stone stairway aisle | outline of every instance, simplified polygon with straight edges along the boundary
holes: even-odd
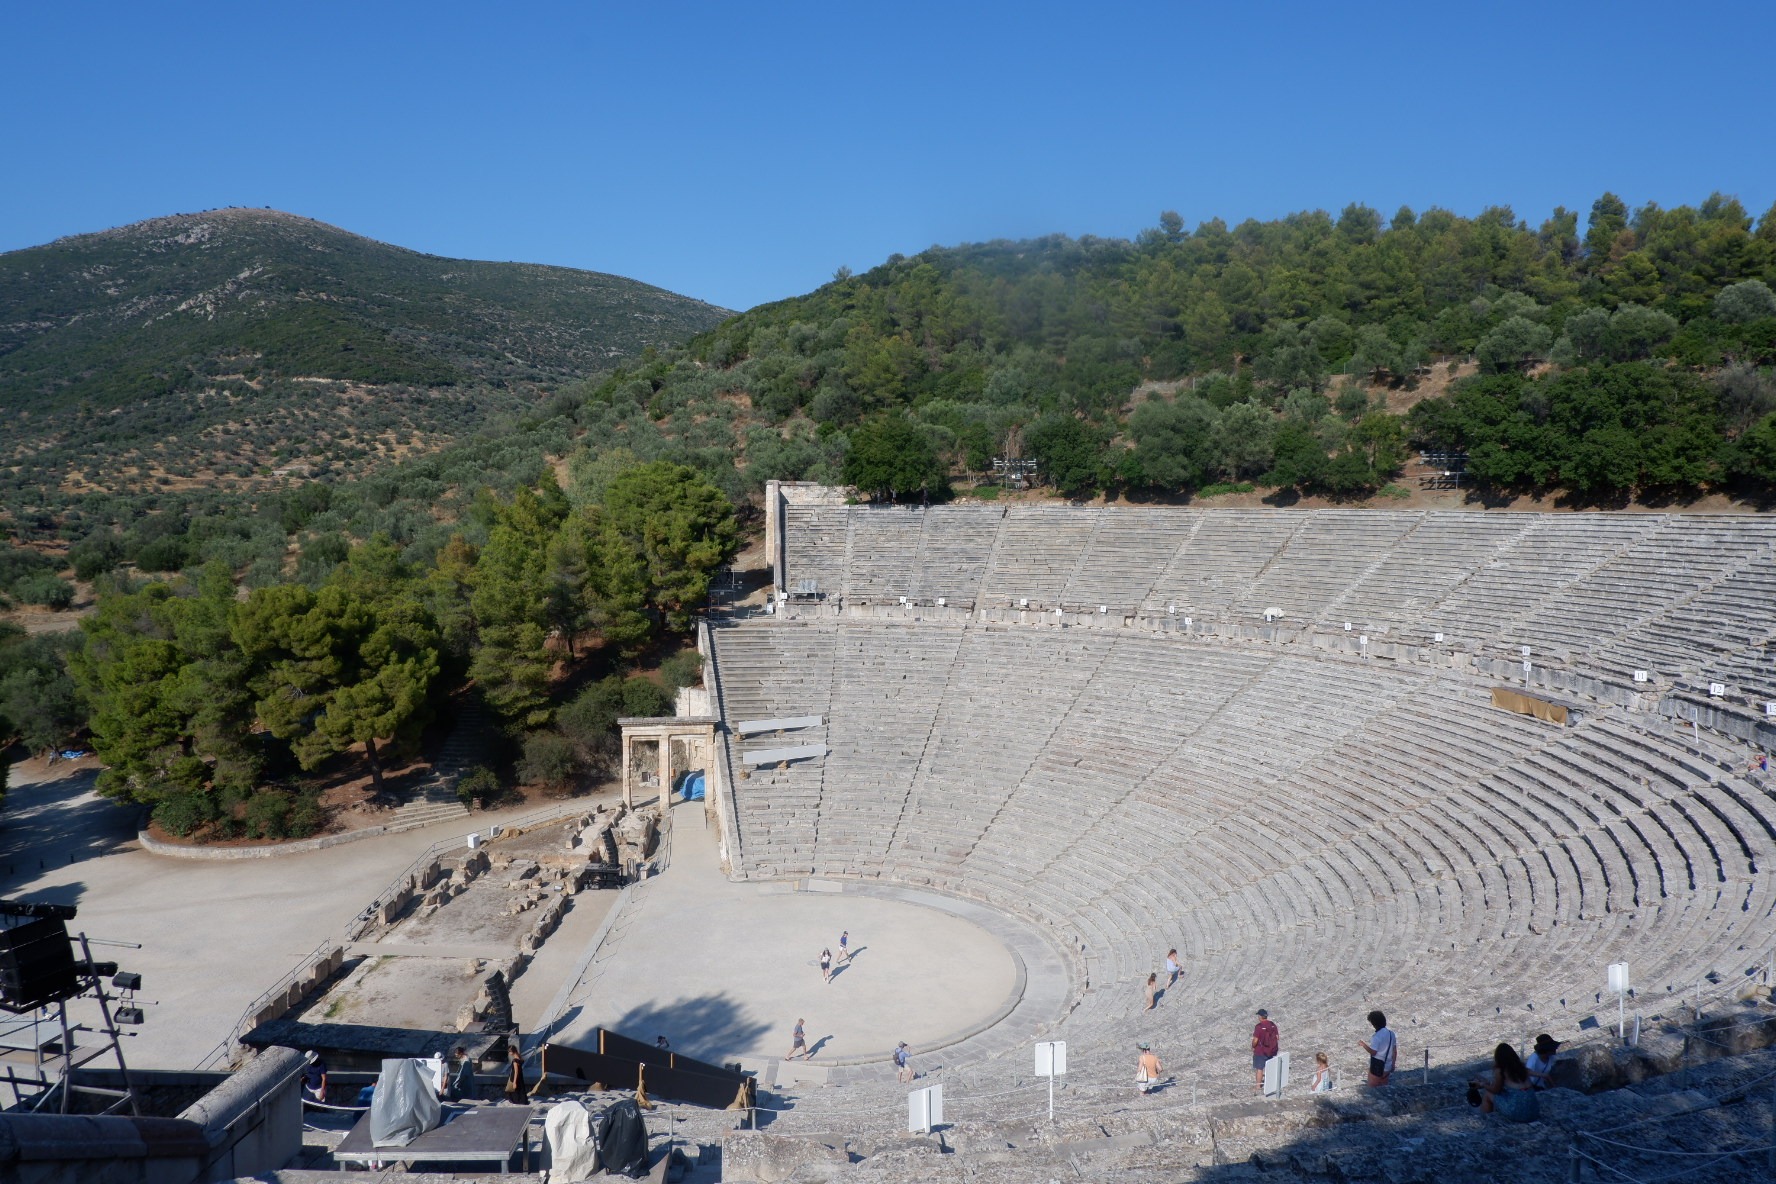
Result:
[[[431,775],[419,786],[407,794],[405,801],[392,812],[388,823],[391,828],[407,829],[468,816],[469,810],[456,795],[456,786],[464,775],[485,757],[492,724],[486,709],[477,702],[468,702],[460,709],[456,723],[433,764]]]

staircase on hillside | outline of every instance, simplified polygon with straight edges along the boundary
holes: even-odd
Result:
[[[485,708],[477,702],[463,704],[455,724],[433,764],[431,775],[420,785],[407,793],[405,799],[390,815],[387,824],[391,829],[409,829],[468,816],[469,810],[456,795],[457,783],[482,757],[486,750],[490,723]]]

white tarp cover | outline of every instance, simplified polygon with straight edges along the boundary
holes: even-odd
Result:
[[[591,1130],[591,1116],[584,1105],[574,1100],[565,1100],[550,1107],[545,1116],[545,1135],[549,1149],[551,1166],[547,1176],[547,1184],[572,1184],[589,1179],[599,1168],[598,1154]]]
[[[425,1062],[413,1059],[385,1059],[372,1099],[369,1131],[373,1147],[402,1147],[440,1124],[440,1100]]]

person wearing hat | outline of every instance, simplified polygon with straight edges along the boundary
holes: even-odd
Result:
[[[898,1045],[893,1055],[894,1062],[897,1067],[899,1080],[903,1083],[909,1083],[914,1080],[915,1074],[910,1062],[908,1044],[902,1040]]]
[[[1563,1042],[1555,1040],[1546,1032],[1537,1036],[1532,1053],[1525,1063],[1533,1090],[1542,1090],[1552,1087],[1552,1074],[1557,1052]]]
[[[1258,1020],[1252,1032],[1252,1064],[1255,1075],[1254,1093],[1263,1093],[1265,1069],[1268,1062],[1279,1053],[1279,1036],[1277,1026],[1269,1019],[1267,1010],[1259,1009],[1256,1013]]]
[[[1137,1082],[1140,1093],[1147,1094],[1158,1088],[1163,1070],[1160,1060],[1153,1052],[1148,1042],[1140,1042],[1136,1045],[1140,1053],[1137,1065]]]

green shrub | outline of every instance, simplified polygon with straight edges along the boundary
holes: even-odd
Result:
[[[1389,484],[1379,491],[1381,496],[1398,500],[1409,499],[1412,495],[1410,490],[1396,484]]]
[[[49,572],[36,572],[15,581],[12,587],[12,593],[17,599],[26,604],[41,605],[58,609],[65,608],[72,603],[74,592],[73,586]]]
[[[987,501],[994,501],[1000,497],[1001,487],[994,485],[975,486],[970,495],[980,500]]]
[[[308,793],[298,796],[291,808],[288,820],[288,834],[294,838],[303,838],[311,836],[320,830],[325,821],[325,812],[320,803],[318,794]]]
[[[1236,483],[1217,483],[1204,486],[1197,493],[1198,497],[1206,498],[1230,494],[1252,493],[1256,487],[1250,482],[1238,482]]]
[[[153,819],[168,833],[181,838],[188,837],[202,826],[215,818],[214,806],[209,796],[201,792],[184,792],[165,798],[153,809]]]
[[[147,572],[175,572],[181,570],[188,561],[188,550],[186,540],[183,536],[165,536],[151,540],[143,545],[136,554],[135,564],[141,570]]]
[[[559,735],[573,745],[583,767],[598,767],[615,757],[620,734],[616,722],[619,718],[669,715],[673,709],[673,695],[648,678],[611,675],[587,687],[573,700],[557,711],[556,722]]]
[[[552,731],[533,733],[525,738],[517,773],[521,781],[538,784],[548,790],[559,792],[567,789],[581,768],[581,761],[575,745],[564,736]]]
[[[665,660],[660,667],[661,678],[667,688],[675,692],[680,688],[697,686],[701,684],[703,663],[701,654],[695,648],[678,652]]]
[[[122,539],[110,531],[90,536],[70,548],[69,558],[77,578],[89,582],[99,575],[116,567],[124,559],[124,549]]]
[[[283,791],[266,789],[254,794],[245,804],[243,821],[250,837],[270,839],[284,838],[288,832],[292,803],[291,795]]]
[[[458,780],[456,790],[457,796],[465,806],[472,808],[478,805],[484,809],[506,796],[506,790],[497,774],[486,766],[477,766]]]

